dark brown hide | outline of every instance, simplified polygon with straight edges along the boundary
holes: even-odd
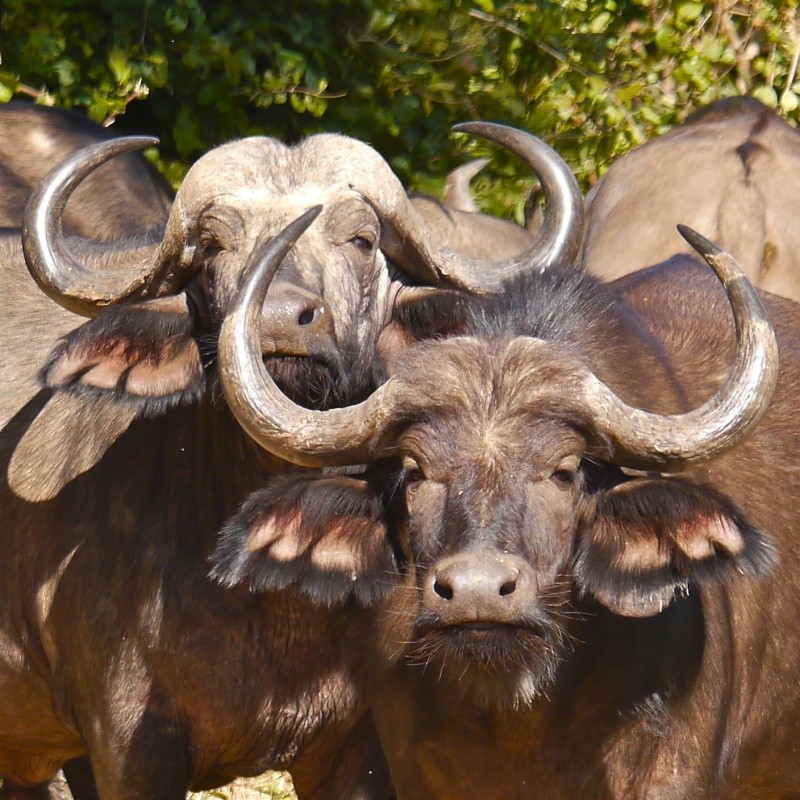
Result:
[[[215,535],[241,499],[276,470],[225,413],[210,413],[206,402],[175,410],[156,420],[136,422],[112,447],[103,462],[68,484],[52,502],[29,504],[14,496],[5,481],[0,487],[4,523],[0,573],[0,772],[20,784],[33,784],[49,779],[63,761],[89,752],[101,798],[183,798],[189,787],[208,787],[270,768],[291,769],[300,797],[329,798],[385,798],[388,794],[385,769],[367,715],[361,666],[365,638],[371,637],[369,614],[345,592],[329,609],[286,591],[255,595],[244,585],[225,589],[207,576]],[[7,427],[0,458],[6,467],[12,446],[43,404],[38,396]]]
[[[610,279],[669,260],[673,255],[692,252],[673,232],[677,223],[686,224],[709,237],[739,260],[751,281],[763,289],[800,301],[800,240],[795,222],[800,204],[800,135],[773,111],[750,97],[725,99],[698,111],[684,124],[634,150],[615,162],[587,197],[587,230],[582,261],[589,272]]]
[[[560,389],[576,354],[629,403],[664,414],[696,407],[713,394],[729,372],[733,350],[732,325],[724,294],[704,269],[687,262],[642,272],[608,288],[581,274],[552,272],[513,288],[518,292],[467,312],[464,325],[474,336],[418,345],[394,362],[394,377],[415,385],[414,408],[398,417],[396,435],[401,464],[366,474],[372,499],[353,515],[344,503],[328,520],[368,536],[383,518],[397,554],[400,576],[387,584],[378,622],[380,671],[372,707],[399,798],[455,800],[467,796],[526,799],[712,798],[773,800],[798,791],[800,777],[794,746],[800,727],[796,629],[798,557],[796,526],[800,481],[794,455],[800,386],[800,313],[794,303],[764,295],[781,346],[781,375],[773,403],[754,431],[725,455],[676,476],[626,472],[611,464],[592,431],[592,418]],[[276,572],[270,545],[241,557],[265,520],[297,513],[297,495],[285,489],[264,499],[267,508],[239,515],[214,557],[218,574],[271,588]],[[317,519],[306,535],[325,526]]]

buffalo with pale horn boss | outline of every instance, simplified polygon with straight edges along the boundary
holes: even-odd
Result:
[[[0,697],[0,772],[11,785],[31,787],[47,779],[66,760],[88,755],[101,798],[143,797],[176,800],[191,786],[210,786],[269,768],[290,768],[300,797],[384,798],[388,779],[362,694],[362,649],[373,619],[365,610],[381,585],[344,576],[316,581],[313,602],[294,592],[291,574],[280,589],[260,597],[243,588],[224,588],[207,577],[217,531],[243,500],[271,477],[293,467],[255,446],[214,388],[219,358],[218,338],[252,251],[274,238],[280,246],[282,222],[323,199],[326,209],[308,211],[305,245],[283,251],[277,277],[287,289],[262,299],[257,313],[263,360],[285,390],[305,405],[328,406],[360,398],[379,380],[378,339],[390,319],[391,301],[413,291],[414,280],[451,291],[492,291],[509,275],[574,259],[582,232],[580,194],[563,162],[533,137],[498,126],[475,124],[464,129],[496,139],[527,159],[551,189],[549,227],[525,254],[489,262],[458,253],[452,218],[441,230],[423,220],[377,153],[357,141],[323,134],[290,148],[268,139],[243,140],[214,150],[193,167],[176,196],[163,236],[125,238],[107,246],[64,235],[59,222],[71,191],[97,164],[150,140],[114,141],[83,151],[45,179],[29,203],[22,238],[27,264],[40,288],[63,307],[56,317],[34,283],[9,261],[3,319],[20,340],[4,340],[2,461],[7,479],[0,488],[4,545],[0,558]],[[307,564],[309,577],[342,561],[334,540]],[[389,263],[407,274],[401,281],[390,279]],[[76,313],[92,317],[76,329]],[[47,357],[56,335],[68,332]],[[386,544],[376,545],[391,565]]]
[[[263,136],[234,142],[211,151],[194,165],[177,194],[165,226],[103,244],[62,233],[62,219],[72,192],[99,166],[113,157],[154,142],[144,137],[107,142],[78,153],[40,184],[26,218],[25,255],[39,287],[66,310],[46,305],[26,274],[17,234],[3,237],[0,255],[6,290],[0,301],[9,339],[0,368],[0,379],[10,388],[0,400],[0,422],[5,422],[38,391],[37,370],[46,359],[54,340],[76,328],[82,315],[96,318],[71,337],[57,374],[48,370],[49,385],[70,386],[70,393],[94,398],[92,412],[102,417],[91,440],[84,437],[74,469],[53,470],[43,482],[35,466],[42,457],[38,437],[29,436],[10,467],[15,490],[32,499],[50,496],[73,474],[92,465],[133,416],[187,401],[202,393],[216,357],[216,333],[257,236],[276,234],[288,219],[318,202],[327,205],[300,248],[288,256],[263,307],[265,346],[278,352],[269,363],[284,388],[304,403],[322,408],[361,399],[372,389],[376,352],[393,348],[392,306],[413,293],[415,283],[441,284],[471,291],[490,291],[518,270],[575,258],[583,234],[582,199],[570,171],[547,146],[530,136],[499,126],[476,124],[475,133],[485,132],[520,155],[549,187],[548,225],[535,243],[529,238],[477,236],[475,231],[517,226],[481,214],[481,224],[433,209],[427,217],[414,207],[384,160],[369,146],[343,136],[322,133],[291,147]],[[158,340],[188,332],[195,344],[163,350]],[[106,402],[109,397],[126,397],[127,420]],[[57,410],[49,409],[39,427],[58,429]],[[24,331],[12,321],[21,316],[30,321]],[[86,417],[85,405],[70,412]],[[159,323],[151,337],[149,322]]]

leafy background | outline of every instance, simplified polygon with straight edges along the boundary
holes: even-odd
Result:
[[[19,97],[79,110],[121,132],[154,133],[162,145],[148,154],[176,186],[191,163],[212,146],[245,135],[268,134],[290,142],[317,131],[341,131],[369,142],[383,154],[408,187],[438,192],[447,171],[470,156],[493,154],[479,143],[448,132],[453,122],[476,119],[495,120],[530,130],[557,147],[587,189],[620,154],[684,120],[693,109],[722,97],[750,92],[794,123],[800,121],[799,38],[797,0],[705,3],[692,0],[574,0],[523,2],[484,0],[293,0],[289,2],[185,0],[4,0],[0,8],[0,103]],[[524,201],[533,181],[510,156],[495,152],[491,167],[475,181],[475,191],[486,210],[522,218]],[[206,797],[291,797],[291,784],[285,776],[275,775]]]
[[[562,0],[558,2],[503,2],[491,0],[294,0],[290,3],[135,0],[4,0],[0,24],[0,101],[27,95],[39,102],[83,110],[93,119],[122,131],[160,135],[161,147],[150,155],[176,186],[193,160],[215,145],[241,135],[266,134],[288,141],[322,130],[344,132],[369,142],[385,156],[408,187],[437,192],[447,171],[470,155],[489,153],[482,144],[448,133],[453,122],[476,119],[497,120],[532,131],[556,146],[588,187],[616,156],[682,121],[694,108],[721,97],[750,92],[794,122],[800,120],[798,1],[715,2],[638,0]],[[520,217],[531,180],[511,157],[496,153],[491,168],[475,182],[479,199],[488,210]]]
[[[483,145],[448,133],[453,122],[475,119],[502,121],[532,131],[556,146],[588,187],[619,154],[682,121],[694,108],[721,97],[750,92],[794,121],[800,120],[798,1],[590,0],[503,2],[492,0],[295,0],[286,3],[135,0],[4,0],[0,22],[0,101],[27,95],[39,102],[84,110],[91,118],[125,132],[155,133],[163,143],[151,156],[175,185],[193,160],[214,145],[239,136],[265,133],[289,141],[322,130],[345,132],[369,142],[385,156],[407,186],[436,192],[446,172],[469,155],[489,153]],[[532,181],[511,157],[496,154],[491,167],[475,184],[480,200],[491,211],[521,216],[523,199]]]

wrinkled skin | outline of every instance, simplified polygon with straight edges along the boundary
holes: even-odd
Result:
[[[49,170],[79,148],[112,138],[118,134],[74,112],[17,101],[0,104],[0,228],[21,228],[25,205],[33,189]],[[68,232],[100,241],[109,241],[120,236],[138,234],[165,222],[174,194],[165,180],[140,154],[127,154],[98,169],[77,191],[65,217],[65,227]]]
[[[287,553],[288,543],[265,534],[287,518],[295,521],[282,537],[314,542],[318,530],[334,524],[373,539],[379,527],[393,544],[399,575],[374,604],[379,636],[376,657],[383,673],[373,695],[373,710],[399,798],[624,798],[787,798],[795,796],[800,780],[794,748],[800,725],[796,658],[800,634],[788,621],[797,616],[797,520],[800,480],[793,454],[800,382],[800,316],[794,303],[764,295],[781,348],[781,373],[773,403],[752,434],[716,460],[671,477],[620,470],[594,435],[591,417],[559,389],[584,360],[629,403],[668,414],[698,406],[720,386],[732,360],[731,316],[719,286],[688,258],[683,264],[648,270],[605,287],[579,275],[547,287],[552,275],[533,280],[470,319],[472,336],[419,345],[394,363],[394,375],[414,380],[420,403],[397,421],[398,464],[377,465],[341,492],[327,521],[304,519],[315,503],[314,479],[303,482],[301,499],[284,484],[280,494],[263,493],[263,507],[240,510],[214,555],[217,574],[268,590],[275,576],[273,546]],[[376,567],[355,550],[349,566],[362,581]],[[366,491],[374,503],[345,504]]]
[[[687,224],[715,241],[739,260],[749,279],[762,289],[800,301],[800,243],[795,222],[800,194],[800,135],[782,119],[755,99],[745,97],[722,100],[696,112],[684,124],[634,150],[615,162],[587,197],[588,222],[582,262],[587,270],[607,280],[666,261],[675,255],[691,252],[674,235],[675,224]]]

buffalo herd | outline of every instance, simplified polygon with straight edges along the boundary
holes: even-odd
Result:
[[[551,148],[527,132],[492,123],[464,123],[456,127],[519,156],[540,182],[545,207],[525,228],[480,212],[468,188],[482,161],[451,174],[443,201],[407,193],[382,156],[364,142],[338,134],[317,134],[290,146],[266,136],[235,140],[203,155],[174,194],[138,151],[157,142],[145,136],[121,138],[70,112],[12,102],[0,111],[0,798],[49,798],[51,778],[62,768],[75,800],[174,800],[270,769],[289,770],[300,800],[574,800],[797,800],[800,796],[800,572],[800,307],[800,243],[793,234],[800,206],[800,136],[773,112],[749,97],[716,102],[615,163],[584,199],[569,168]]]

